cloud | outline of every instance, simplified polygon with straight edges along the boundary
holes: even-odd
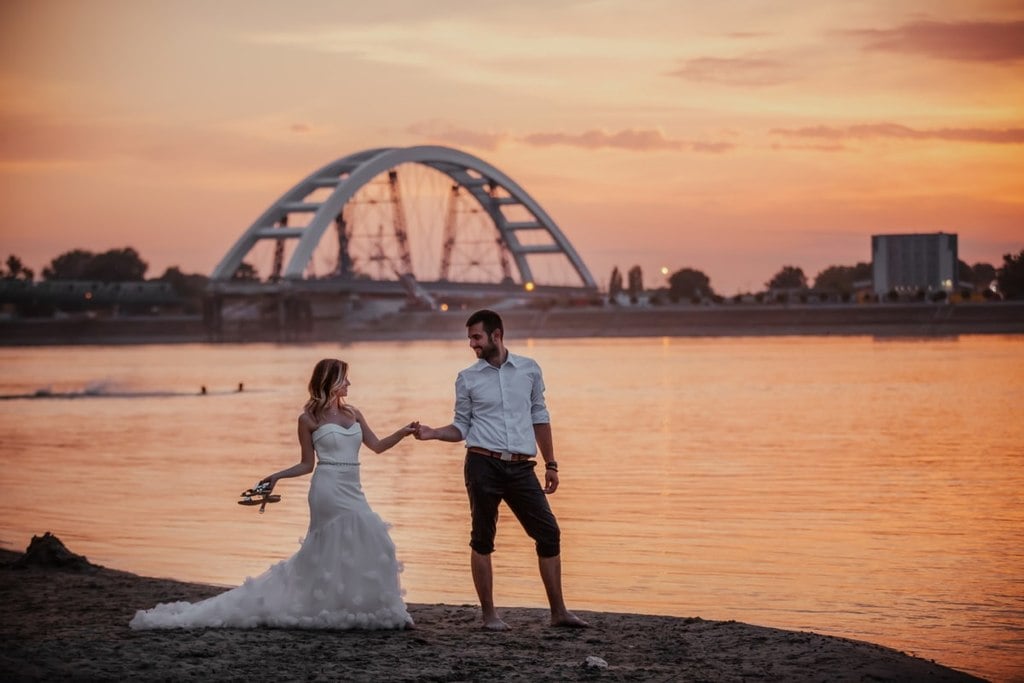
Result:
[[[612,133],[596,129],[577,134],[557,133],[534,133],[522,137],[521,141],[530,145],[542,147],[560,145],[591,149],[608,148],[643,152],[668,150],[673,151],[689,150],[699,152],[721,153],[733,148],[734,144],[725,142],[713,143],[667,139],[659,129],[627,129]]]
[[[1024,59],[1024,21],[1004,22],[947,22],[921,21],[886,30],[869,29],[849,31],[845,33],[866,40],[866,49],[873,50],[919,54],[935,58],[966,61],[1001,62]]]
[[[683,142],[667,139],[658,129],[638,130],[628,129],[614,133],[610,133],[600,130],[592,130],[577,134],[555,133],[532,133],[521,139],[528,144],[542,147],[558,145],[572,146],[590,149],[609,148],[625,149],[637,151],[678,150],[683,148]]]
[[[776,151],[783,150],[812,151],[819,152],[842,152],[847,150],[846,146],[837,143],[827,144],[797,144],[785,145],[777,143],[773,143],[770,148]]]
[[[794,80],[795,77],[784,63],[771,59],[750,57],[742,58],[701,57],[687,60],[682,67],[669,73],[669,75],[687,80],[741,86],[770,86]]]
[[[726,142],[704,142],[697,141],[689,143],[689,145],[691,150],[696,152],[717,153],[722,153],[731,150],[736,146],[732,143]]]
[[[1024,144],[1024,128],[993,129],[973,128],[941,128],[920,130],[899,124],[889,123],[855,125],[843,127],[817,126],[792,129],[779,128],[771,130],[772,134],[793,138],[805,138],[831,140],[886,138],[918,140],[940,140],[956,142],[999,144]]]
[[[639,152],[672,151],[689,151],[707,153],[723,153],[735,147],[732,142],[712,142],[679,140],[667,138],[659,129],[626,129],[615,132],[593,129],[582,133],[538,132],[517,136],[504,132],[483,132],[462,128],[444,121],[436,119],[414,123],[407,128],[406,132],[439,142],[482,149],[493,150],[508,142],[517,142],[536,147],[566,146],[592,150],[603,149],[614,149]]]
[[[437,119],[414,123],[407,128],[406,132],[441,142],[450,143],[457,146],[467,146],[480,149],[495,150],[510,137],[504,133],[481,132],[457,127],[449,123]]]

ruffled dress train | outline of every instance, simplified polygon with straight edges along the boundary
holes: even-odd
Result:
[[[275,564],[257,578],[248,578],[242,585],[197,603],[184,602],[162,603],[149,610],[139,610],[129,624],[133,630],[220,627],[253,628],[262,626],[315,629],[397,629],[413,625],[400,589],[400,568],[387,525],[370,507],[362,491],[359,475],[358,453],[362,435],[358,422],[348,428],[327,422],[312,433],[318,460],[309,489],[310,527],[298,551],[294,556]]]

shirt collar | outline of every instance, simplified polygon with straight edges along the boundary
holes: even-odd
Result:
[[[478,359],[469,369],[476,371],[481,371],[487,368],[499,369],[501,366],[496,367],[491,365],[490,363],[483,359]],[[516,367],[521,357],[509,351],[506,358],[505,364]]]

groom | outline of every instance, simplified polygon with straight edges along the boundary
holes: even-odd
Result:
[[[455,416],[452,423],[439,429],[420,425],[414,436],[420,440],[465,441],[467,448],[464,471],[471,512],[471,568],[475,588],[481,604],[484,628],[503,631],[510,627],[498,616],[493,599],[493,576],[490,556],[493,551],[499,503],[504,500],[536,545],[540,572],[550,606],[552,626],[587,627],[587,623],[566,609],[562,596],[559,527],[545,496],[555,492],[559,485],[558,466],[554,456],[550,419],[544,400],[544,383],[539,365],[530,358],[509,353],[503,343],[503,322],[498,314],[489,310],[479,310],[466,321],[469,343],[478,358],[477,362],[459,373],[456,382]],[[542,490],[533,471],[538,444],[545,464],[545,486]]]

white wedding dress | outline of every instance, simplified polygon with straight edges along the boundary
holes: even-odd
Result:
[[[395,629],[413,625],[403,600],[399,579],[400,568],[386,523],[370,508],[360,485],[358,454],[363,434],[358,422],[347,428],[330,423],[319,426],[312,434],[318,461],[309,489],[310,522],[308,532],[295,556],[277,563],[257,578],[248,578],[241,586],[197,603],[182,602],[162,603],[149,610],[139,610],[129,624],[132,629],[227,627],[250,628],[261,626],[318,629]]]

